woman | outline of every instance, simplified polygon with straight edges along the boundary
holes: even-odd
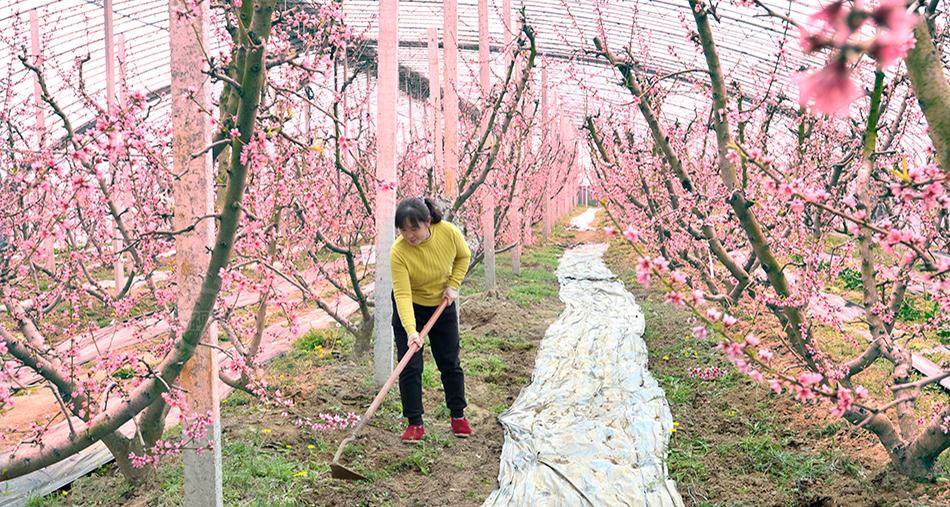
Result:
[[[443,299],[447,299],[449,303],[429,332],[432,354],[440,371],[445,394],[445,401],[452,417],[451,428],[456,437],[464,438],[471,435],[472,431],[464,414],[466,403],[464,389],[464,376],[459,359],[459,337],[456,302],[459,287],[467,271],[471,254],[461,232],[454,225],[442,221],[442,214],[431,200],[421,197],[402,200],[395,213],[395,224],[401,236],[394,242],[390,255],[395,310],[392,321],[399,360],[406,354],[411,343],[416,343],[420,347],[400,375],[399,382],[404,415],[408,420],[408,426],[402,437],[404,443],[420,442],[424,434],[422,397],[423,343],[418,331],[431,317]]]

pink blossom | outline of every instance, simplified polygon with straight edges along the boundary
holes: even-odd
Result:
[[[626,239],[631,242],[637,242],[641,233],[631,226],[629,226],[624,230],[623,234]]]
[[[665,302],[669,304],[673,304],[679,306],[685,306],[685,302],[680,294],[676,292],[669,292],[666,296]]]
[[[692,328],[692,330],[697,339],[701,340],[705,340],[707,336],[707,331],[705,327],[701,326],[697,327]]]
[[[754,334],[750,333],[745,337],[745,344],[749,346],[758,346],[760,343],[760,341]]]
[[[806,386],[811,385],[815,385],[821,382],[824,376],[815,372],[806,372],[799,376],[799,382]]]
[[[799,102],[802,107],[813,104],[812,110],[820,114],[833,115],[846,114],[852,102],[862,96],[864,92],[850,79],[850,71],[843,60],[835,58],[822,69],[806,74],[800,73],[793,77],[793,82],[799,86]]]
[[[708,308],[706,314],[707,318],[712,321],[717,321],[722,315],[723,314],[716,309],[714,308]]]
[[[736,150],[732,149],[728,149],[726,157],[732,164],[739,164],[741,160],[741,156]]]
[[[737,319],[731,315],[727,314],[725,314],[722,318],[722,322],[724,326],[726,328],[730,327],[736,323],[737,323]]]
[[[864,399],[868,397],[869,393],[867,389],[863,386],[859,385],[855,390],[855,395],[856,395],[858,399]]]
[[[704,291],[697,289],[692,290],[692,298],[691,296],[692,303],[697,306],[707,303],[704,297]]]
[[[771,378],[769,380],[768,378],[768,383],[771,389],[777,393],[775,394],[781,394],[782,392],[782,385],[780,379]]]
[[[811,400],[815,400],[816,396],[812,390],[808,388],[798,385],[793,386],[796,390],[795,399],[804,402]]]
[[[687,279],[686,275],[681,271],[677,269],[677,270],[672,271],[671,276],[672,280],[677,283],[685,283]]]
[[[801,214],[805,208],[805,204],[803,200],[799,199],[796,199],[791,202],[790,207],[793,212],[797,214]]]
[[[605,226],[604,231],[608,237],[616,234],[619,232],[617,228],[610,226]]]
[[[874,40],[868,53],[878,62],[878,66],[883,70],[885,70],[892,66],[897,60],[906,58],[908,50],[913,48],[916,44],[916,38],[911,35],[897,33],[890,31],[885,31],[877,36]]]
[[[754,370],[750,372],[749,371],[748,375],[759,383],[763,383],[764,379],[762,374],[757,370]]]
[[[772,352],[767,348],[762,348],[764,349],[760,349],[758,355],[761,360],[767,362],[771,360],[773,356]]]

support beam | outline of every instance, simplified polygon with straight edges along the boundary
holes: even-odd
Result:
[[[444,105],[445,135],[444,143],[445,167],[444,173],[445,185],[445,196],[450,201],[454,201],[458,196],[458,181],[459,161],[458,138],[459,120],[459,101],[457,85],[458,47],[457,31],[458,19],[457,0],[444,0],[443,4],[444,8],[444,93],[445,101]]]
[[[169,5],[171,62],[171,89],[173,134],[172,143],[175,173],[181,176],[175,182],[175,228],[180,230],[195,225],[194,231],[176,236],[178,292],[178,317],[183,326],[191,319],[191,311],[197,301],[210,261],[210,253],[215,233],[213,220],[196,220],[213,213],[215,180],[210,152],[195,158],[192,154],[202,152],[210,143],[212,134],[211,117],[197,109],[195,102],[205,111],[211,106],[209,81],[202,73],[204,54],[203,48],[210,45],[210,10],[208,1],[198,5],[192,24],[179,24]],[[182,370],[181,380],[190,413],[204,414],[211,413],[214,420],[206,435],[198,445],[214,442],[213,450],[199,453],[191,449],[183,451],[184,479],[183,507],[223,507],[221,436],[219,394],[217,388],[218,367],[216,358],[217,334],[214,324],[209,324],[201,338],[201,344]]]
[[[484,279],[486,291],[492,289],[496,286],[495,246],[495,238],[494,215],[495,201],[493,193],[493,175],[490,171],[485,183],[481,186],[482,198],[482,210],[481,221],[483,241],[484,263]],[[489,106],[488,98],[491,93],[491,87],[489,61],[488,0],[479,0],[478,6],[479,22],[479,44],[480,86],[486,113]],[[487,122],[483,121],[480,129],[479,136],[483,136],[487,128]]]
[[[396,106],[398,83],[398,0],[379,0],[379,19],[384,21],[379,26],[379,47],[377,91],[378,102],[377,117],[378,142],[376,176],[379,182],[396,182],[396,137],[397,123]],[[391,295],[392,281],[390,262],[390,250],[395,238],[395,189],[390,185],[378,185],[377,189],[376,230],[376,251],[374,353],[374,382],[379,386],[384,385],[393,370],[394,348],[394,336],[391,322],[393,311]]]
[[[433,166],[433,174],[444,174],[444,167],[442,125],[442,108],[438,53],[439,45],[437,28],[431,26],[428,30],[429,85],[429,97],[431,108],[431,120],[430,124],[434,157]]]
[[[115,86],[116,80],[115,64],[116,60],[115,53],[114,20],[113,0],[105,0],[103,5],[104,17],[104,35],[105,57],[106,87],[107,111],[110,118],[115,118],[116,113],[117,99]],[[114,293],[117,294],[125,284],[124,265],[122,259],[123,242],[117,222],[113,227],[113,256],[114,280],[115,286]],[[113,167],[109,172],[115,175],[113,182],[113,198],[120,210],[124,205],[122,185],[121,169]]]
[[[33,72],[34,98],[36,109],[35,117],[37,148],[41,153],[46,148],[46,130],[44,105],[42,99],[42,91],[39,81],[39,77]],[[30,13],[31,55],[34,59],[32,63],[42,70],[42,59],[40,45],[38,13],[34,8]],[[52,273],[55,269],[54,239],[51,231],[47,230],[48,236],[44,239],[43,246],[45,257],[45,268]]]

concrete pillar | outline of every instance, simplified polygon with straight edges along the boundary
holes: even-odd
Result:
[[[432,114],[430,123],[434,160],[434,166],[433,171],[437,174],[444,174],[443,140],[442,135],[442,112],[441,89],[438,61],[438,37],[437,28],[431,26],[428,30],[428,50],[429,64],[430,102]]]
[[[202,220],[196,224],[196,218],[213,213],[215,180],[210,152],[193,159],[192,154],[199,152],[210,144],[212,133],[211,117],[197,110],[189,96],[189,86],[197,90],[192,98],[205,108],[211,108],[211,90],[206,76],[201,74],[203,54],[202,47],[209,47],[210,10],[208,1],[200,5],[192,24],[178,24],[170,8],[171,88],[173,135],[172,144],[175,173],[181,175],[175,185],[175,230],[195,225],[194,231],[176,237],[178,289],[178,316],[183,326],[189,321],[210,261],[210,252],[214,239],[214,220]],[[220,411],[217,387],[218,368],[215,350],[208,346],[198,345],[194,355],[186,364],[181,375],[182,386],[186,393],[189,412],[203,414],[212,412],[215,421],[201,444],[214,440],[214,450],[199,454],[193,450],[183,452],[184,478],[183,507],[223,507]],[[210,324],[200,342],[213,346],[217,346],[217,331]]]
[[[104,9],[104,36],[106,83],[107,110],[110,117],[115,117],[117,100],[115,85],[116,79],[115,64],[116,60],[115,53],[113,9],[113,0],[105,0],[103,5]],[[125,283],[124,266],[122,259],[123,240],[117,224],[113,226],[113,266],[114,270],[115,294],[119,293]],[[113,167],[111,171],[115,176],[113,183],[113,193],[112,197],[121,211],[123,205],[121,179],[121,169]]]
[[[520,276],[520,269],[522,250],[522,244],[521,239],[524,219],[523,207],[525,202],[523,195],[525,187],[523,180],[524,174],[519,174],[511,206],[512,212],[510,219],[510,228],[512,241],[515,245],[512,250],[511,259],[512,272],[516,276]],[[502,0],[502,19],[505,54],[505,70],[510,66],[513,57],[513,51],[512,44],[514,27],[512,23],[511,10],[511,0]],[[518,78],[519,73],[515,72],[513,77]],[[524,113],[524,102],[522,102],[522,113]]]
[[[458,46],[457,33],[458,15],[457,0],[444,0],[444,94],[445,98],[444,105],[445,134],[444,143],[445,168],[444,172],[445,186],[445,194],[448,200],[453,201],[458,195],[458,179],[459,163],[458,140],[459,118],[459,103],[457,83]]]
[[[41,98],[42,94],[38,76],[33,72],[34,98],[36,109],[35,119],[37,134],[37,151],[43,151],[46,146],[46,132],[44,104]],[[40,44],[38,14],[34,8],[30,13],[31,53],[34,59],[33,63],[42,69],[42,64]],[[51,231],[47,231],[51,234],[44,239],[43,246],[45,257],[45,268],[52,273],[55,269],[54,239]]]
[[[495,245],[495,238],[494,215],[495,201],[492,188],[494,178],[491,171],[481,188],[482,196],[482,208],[481,223],[483,236],[484,266],[484,273],[485,289],[489,290],[496,287]],[[479,70],[481,94],[485,99],[483,103],[487,109],[489,104],[487,99],[490,95],[491,89],[489,62],[488,0],[479,0],[478,6],[479,24]],[[483,122],[479,131],[479,137],[483,136],[487,128],[487,122]]]
[[[378,91],[377,122],[378,142],[376,176],[379,181],[394,181],[396,177],[396,134],[397,120],[396,107],[398,84],[398,0],[379,0],[379,20],[386,20],[380,24],[377,82]],[[392,323],[393,307],[391,298],[392,284],[390,261],[390,250],[395,238],[395,189],[377,187],[376,232],[376,249],[374,355],[374,382],[380,386],[384,384],[393,370],[394,348]]]
[[[117,38],[118,57],[119,67],[119,82],[120,86],[118,96],[118,103],[120,110],[124,111],[128,108],[127,97],[128,93],[127,80],[127,74],[125,46],[125,39],[124,34],[119,34]],[[130,201],[129,193],[130,189],[124,186],[124,181],[126,177],[131,177],[131,167],[128,164],[119,170],[120,178],[123,183],[117,196],[117,205],[120,210],[124,210],[128,205]],[[119,254],[116,258],[114,267],[117,292],[125,285],[126,281],[124,273],[125,261],[125,255]],[[116,231],[117,239],[113,249],[120,250],[124,248],[124,244],[120,234]]]
[[[547,239],[550,237],[553,225],[554,218],[554,199],[556,194],[554,188],[555,178],[557,170],[557,164],[551,164],[546,168],[544,197],[541,204],[542,222],[542,238]],[[558,129],[557,124],[553,128],[545,121],[546,136],[551,143],[559,142]],[[547,92],[552,95],[550,102],[554,104],[553,109],[556,109],[557,99],[553,91],[548,91],[543,83],[542,94]],[[545,74],[543,71],[542,76],[542,82],[546,83]],[[545,103],[544,110],[547,111],[549,106]],[[546,102],[543,95],[542,102]]]

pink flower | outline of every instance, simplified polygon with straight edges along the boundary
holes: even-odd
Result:
[[[883,0],[879,6],[872,12],[872,18],[877,25],[888,29],[889,31],[906,35],[912,32],[917,20],[917,16],[912,12],[908,11],[906,4],[906,0]]]
[[[875,37],[868,52],[878,63],[880,69],[885,70],[889,68],[894,62],[907,56],[907,51],[916,45],[916,39],[911,32],[897,32],[892,30],[888,30],[880,33]]]
[[[624,237],[631,242],[638,242],[640,233],[636,229],[629,225],[623,233]]]
[[[681,271],[677,269],[672,272],[671,275],[672,280],[677,283],[685,283],[687,278],[685,274]]]
[[[835,58],[820,71],[814,71],[808,74],[800,73],[794,76],[792,80],[799,88],[799,102],[802,107],[807,107],[808,103],[813,103],[813,110],[818,113],[829,115],[847,114],[851,103],[862,96],[863,92],[850,78],[850,71],[847,67],[845,61],[839,58]]]
[[[737,151],[733,149],[728,149],[726,157],[732,164],[739,164],[741,160],[741,156]]]
[[[666,297],[665,303],[673,304],[679,306],[685,306],[685,302],[680,294],[676,292],[669,292]]]
[[[765,380],[764,379],[761,373],[757,370],[754,370],[748,373],[749,377],[750,377],[760,383],[761,383]]]
[[[641,285],[648,286],[652,277],[651,272],[649,271],[637,271],[637,280]]]
[[[717,321],[722,315],[723,314],[716,309],[714,308],[708,308],[706,314],[708,319],[712,321]]]
[[[772,352],[767,348],[762,348],[764,349],[760,349],[758,354],[760,359],[763,361],[767,362],[771,360],[773,356]]]
[[[697,339],[701,340],[705,340],[707,336],[707,332],[705,327],[699,326],[701,327],[698,327],[692,328],[692,330]]]
[[[805,208],[805,204],[803,200],[799,199],[796,199],[791,202],[790,207],[793,212],[797,214],[801,214]]]
[[[704,292],[701,290],[695,289],[697,290],[693,290],[691,299],[693,304],[697,306],[707,303],[704,297]]]
[[[760,344],[760,341],[754,334],[750,333],[745,337],[745,344],[749,346],[756,346]]]
[[[821,374],[813,372],[808,372],[801,375],[798,380],[802,384],[806,386],[811,385],[815,385],[821,382],[823,378]]]
[[[610,226],[604,227],[604,231],[608,237],[616,234],[619,232],[617,228]]]
[[[855,395],[860,399],[864,399],[868,397],[869,393],[867,389],[863,386],[859,385],[855,390]]]
[[[730,327],[736,323],[737,319],[729,314],[725,314],[722,318],[722,322],[724,326],[726,328]]]
[[[782,385],[780,379],[771,378],[769,380],[768,378],[768,383],[771,389],[777,393],[775,394],[781,394],[782,392]]]
[[[795,385],[794,387],[796,391],[795,399],[804,402],[816,399],[816,396],[812,390],[806,387]]]

